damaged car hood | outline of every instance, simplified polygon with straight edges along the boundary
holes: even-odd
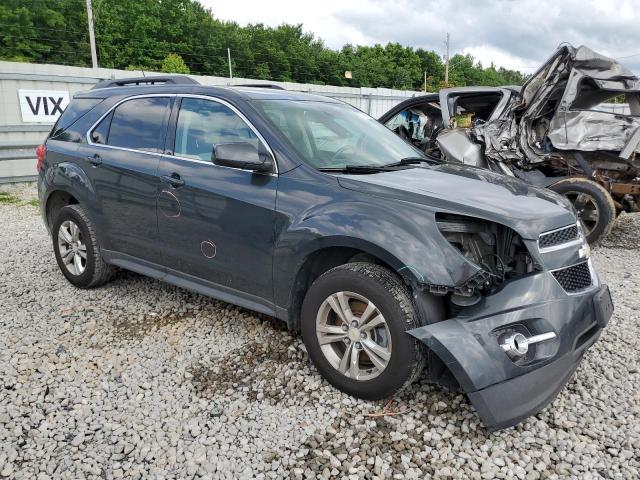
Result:
[[[428,205],[433,209],[480,217],[509,226],[525,238],[534,239],[542,232],[575,223],[576,219],[567,201],[562,197],[548,190],[535,187],[513,178],[500,175],[482,169],[452,164],[443,164],[439,166],[404,169],[395,171],[364,175],[347,175],[338,177],[339,184],[345,188],[375,195],[390,197],[398,200]]]

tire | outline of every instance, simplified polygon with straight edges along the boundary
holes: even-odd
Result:
[[[377,400],[389,397],[413,383],[419,376],[425,364],[425,347],[406,332],[420,325],[410,293],[398,277],[386,268],[371,263],[349,263],[332,269],[320,276],[308,290],[302,306],[301,328],[303,340],[312,361],[323,377],[336,388],[352,396],[368,400]],[[365,301],[371,302],[375,308],[368,316],[361,329],[350,328],[345,333],[343,323],[328,301],[332,296],[335,306],[341,294],[355,316],[355,321],[362,320],[367,312]],[[352,376],[351,366],[344,374],[339,369],[349,348],[358,354],[350,353],[350,360],[357,358],[359,362],[356,376]],[[330,328],[334,332],[342,330],[343,338],[337,341],[340,333],[323,333],[324,328]],[[370,327],[379,322],[379,313],[385,323],[374,328]],[[331,341],[321,346],[319,337]],[[371,352],[384,353],[387,359]],[[380,368],[381,362],[386,362],[385,368]],[[345,354],[341,356],[340,352],[344,346]]]
[[[550,189],[568,198],[574,206],[583,224],[587,240],[592,245],[596,245],[609,234],[617,217],[615,205],[613,199],[607,190],[599,184],[585,178],[576,177],[566,179],[551,185]]]
[[[105,263],[102,258],[95,229],[84,208],[77,204],[64,206],[59,212],[53,224],[52,233],[53,246],[57,263],[63,274],[71,284],[79,288],[93,288],[104,284],[112,278],[115,268]],[[76,232],[73,225],[77,226]],[[86,258],[82,258],[83,252]]]

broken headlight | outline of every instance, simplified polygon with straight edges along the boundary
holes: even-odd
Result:
[[[453,214],[437,213],[436,219],[439,230],[448,242],[466,258],[480,268],[480,271],[454,292],[457,294],[470,296],[481,292],[485,293],[506,280],[526,274],[535,270],[534,263],[520,236],[513,230],[503,225],[476,218]]]

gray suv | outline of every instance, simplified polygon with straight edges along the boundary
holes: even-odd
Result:
[[[293,330],[300,331],[311,360],[326,380],[346,393],[365,399],[382,399],[411,384],[422,372],[431,381],[465,392],[490,430],[511,425],[546,406],[569,379],[588,347],[596,341],[613,312],[609,292],[593,270],[583,232],[568,201],[553,192],[477,168],[443,164],[424,154],[357,109],[329,98],[269,88],[200,86],[188,77],[169,76],[100,82],[93,90],[76,95],[38,152],[39,192],[44,220],[52,236],[55,257],[64,276],[78,288],[94,288],[108,281],[117,266],[281,319]]]

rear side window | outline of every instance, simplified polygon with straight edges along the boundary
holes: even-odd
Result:
[[[174,151],[175,155],[194,159],[211,160],[213,146],[218,144],[243,142],[250,143],[257,148],[259,143],[258,137],[244,121],[241,117],[228,107],[220,103],[203,99],[183,98],[181,104],[176,130]]]
[[[78,99],[74,99],[67,107],[57,121],[52,130],[51,135],[52,139],[60,134],[88,112],[99,103],[103,101],[103,99],[95,98],[82,98]]]
[[[91,138],[94,143],[102,144],[106,144],[113,115],[113,112],[110,112],[99,124],[91,133]]]
[[[105,117],[91,133],[91,138],[93,142],[119,147],[149,151],[159,151],[164,134],[164,127],[170,101],[170,97],[151,97],[128,100],[121,104],[111,113]]]

